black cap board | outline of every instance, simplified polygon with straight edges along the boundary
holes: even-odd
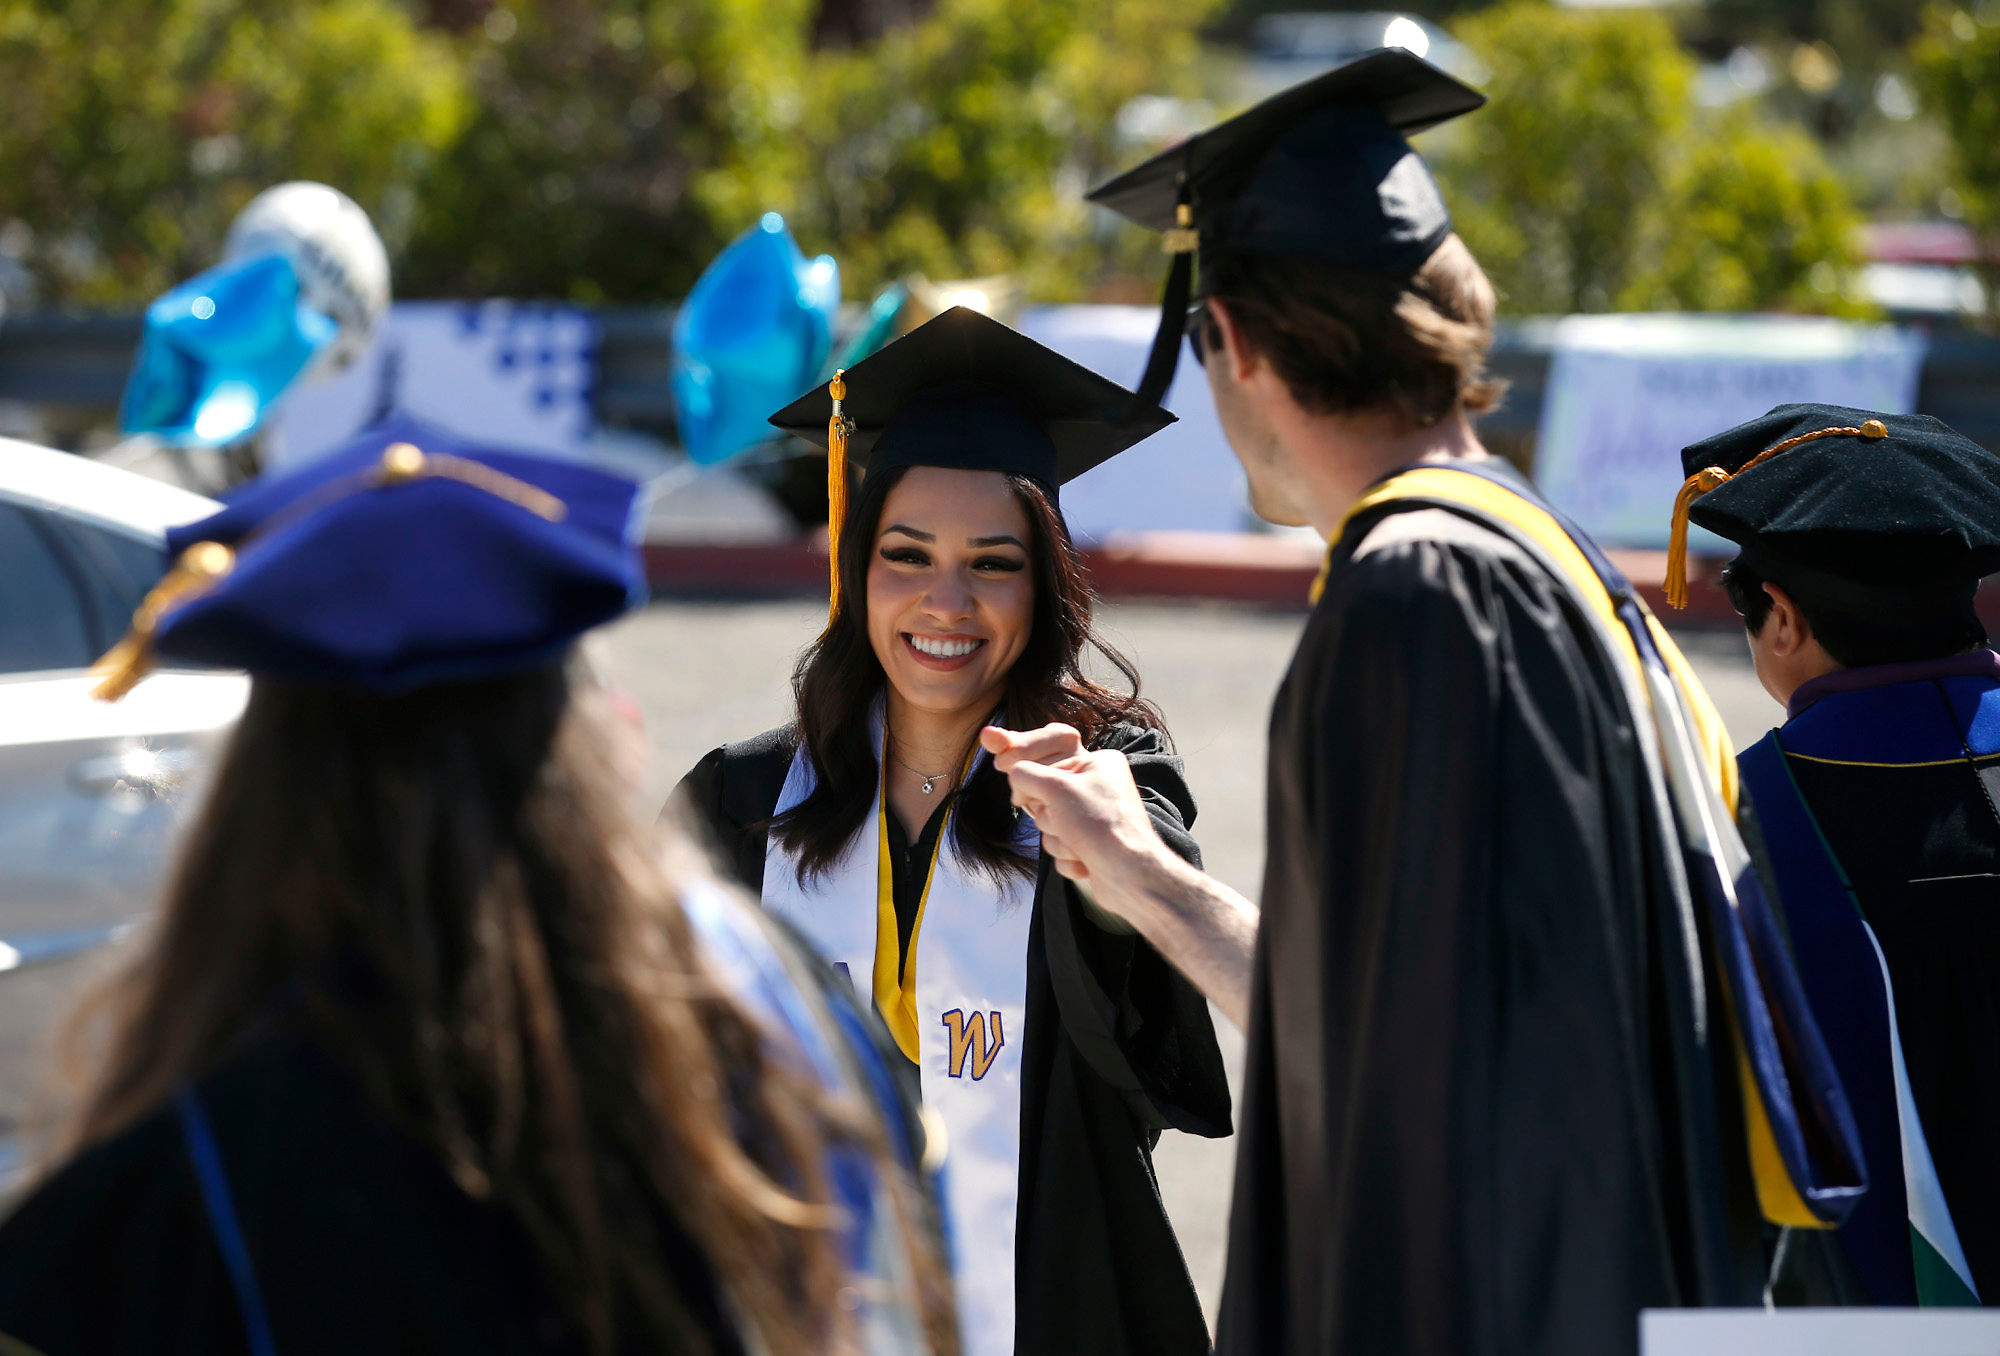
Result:
[[[1152,403],[1136,408],[1130,391],[996,320],[965,307],[954,307],[877,351],[844,373],[844,413],[852,421],[845,456],[865,470],[910,465],[1016,472],[1031,476],[1052,490],[1176,421],[1172,414]],[[769,418],[773,425],[826,449],[834,402],[828,386],[821,384]]]
[[[1482,106],[1485,96],[1405,49],[1383,47],[1276,95],[1233,118],[1193,136],[1097,188],[1087,197],[1143,226],[1167,233],[1167,249],[1176,256],[1164,296],[1162,325],[1139,394],[1157,401],[1171,382],[1192,280],[1192,252],[1209,262],[1222,254],[1293,254],[1401,277],[1413,275],[1452,231],[1451,217],[1430,171],[1404,138]]]
[[[2000,458],[1935,418],[1817,404],[1790,404],[1683,449],[1685,518],[1737,543],[1764,574],[1812,599],[1862,612],[1894,612],[1921,605],[1925,595],[1959,595],[2000,566]]]

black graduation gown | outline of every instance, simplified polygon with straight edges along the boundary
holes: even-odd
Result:
[[[1707,1085],[1687,1096],[1674,1071],[1691,1063],[1669,1011],[1660,970],[1672,935],[1645,775],[1617,679],[1560,585],[1532,556],[1495,531],[1444,509],[1390,504],[1347,525],[1276,702],[1271,723],[1267,847],[1228,1266],[1217,1349],[1226,1356],[1473,1353],[1597,1356],[1636,1351],[1642,1306],[1753,1301],[1760,1263],[1757,1212],[1740,1154],[1722,1155],[1734,1070],[1698,1058]]]
[[[1987,1306],[2000,1304],[2000,798],[2000,659],[1983,651],[1944,660],[1843,671],[1799,689],[1788,722],[1775,733],[1791,783],[1811,817],[1798,841],[1784,841],[1776,879],[1796,934],[1812,908],[1859,909],[1881,949],[1880,963],[1866,946],[1858,959],[1867,980],[1885,963],[1892,980],[1896,1024],[1911,1092],[1943,1196],[1979,1296]],[[1788,1248],[1786,1278],[1798,1287],[1787,1299],[1905,1305],[1918,1302],[1893,1083],[1885,1066],[1843,1075],[1873,1136],[1870,1165],[1885,1159],[1864,1208],[1836,1235],[1859,1283],[1858,1294],[1843,1287],[1838,1265],[1827,1280],[1813,1275],[1811,1254],[1824,1238]],[[1824,1028],[1844,1036],[1854,1027],[1865,988],[1830,969],[1806,977]],[[1848,888],[1836,900],[1811,899],[1796,855],[1830,851]],[[1823,958],[1809,937],[1800,947],[1803,967]]]
[[[528,1237],[511,1215],[460,1190],[434,1153],[378,1115],[336,1063],[302,1037],[272,1036],[253,1042],[196,1085],[219,1150],[278,1356],[393,1353],[415,1356],[555,1356],[584,1350],[546,1288]],[[246,1353],[249,1346],[241,1307],[204,1204],[180,1120],[171,1106],[72,1161],[21,1203],[0,1228],[0,1331],[48,1356],[105,1353]],[[680,1291],[706,1318],[719,1353],[739,1350],[723,1325],[705,1266],[684,1248]]]
[[[1163,1128],[1214,1138],[1230,1134],[1230,1096],[1206,1001],[1141,938],[1108,934],[1087,919],[1079,900],[1044,859],[1030,927],[1023,1062],[1021,1155],[1016,1235],[1016,1351],[1024,1356],[1176,1356],[1209,1351],[1208,1327],[1153,1177],[1150,1153]],[[710,752],[689,772],[674,795],[712,830],[722,858],[752,891],[761,891],[768,841],[765,825],[775,810],[798,742],[789,726]],[[1198,849],[1186,830],[1196,809],[1174,758],[1153,731],[1120,725],[1097,745],[1125,751],[1156,828],[1179,856],[1198,864]]]

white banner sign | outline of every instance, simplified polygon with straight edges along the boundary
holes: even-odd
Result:
[[[1535,460],[1535,480],[1547,498],[1605,546],[1657,549],[1667,547],[1673,500],[1684,479],[1679,457],[1681,448],[1787,403],[1826,403],[1903,414],[1914,408],[1925,343],[1921,334],[1884,325],[1863,325],[1822,318],[1676,315],[1576,315],[1557,321]],[[1689,541],[1694,552],[1733,554],[1734,547],[1697,528]]]
[[[1707,1309],[1647,1310],[1640,1315],[1641,1356],[2000,1356],[2000,1311],[1973,1309],[1848,1309]]]
[[[596,369],[597,325],[587,312],[567,305],[492,301],[396,303],[369,349],[334,379],[303,384],[287,394],[272,418],[271,461],[279,466],[306,462],[334,448],[393,411],[415,416],[472,440],[559,456],[581,456],[593,430],[591,395]]]
[[[1253,525],[1243,472],[1222,431],[1204,370],[1184,347],[1174,380],[1163,403],[1180,421],[1083,475],[1061,490],[1062,509],[1073,534],[1081,541],[1102,541],[1121,532],[1172,530],[1239,532]],[[1019,331],[1129,389],[1140,382],[1161,316],[1156,306],[1067,305],[1028,309],[1017,318]]]

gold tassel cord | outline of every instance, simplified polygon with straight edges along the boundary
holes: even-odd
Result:
[[[847,444],[854,423],[843,414],[846,391],[843,369],[839,369],[827,387],[833,405],[828,428],[828,493],[829,509],[828,532],[830,584],[829,624],[838,613],[840,602],[839,540],[848,505]]]
[[[1773,445],[1746,462],[1733,473],[1714,466],[1707,467],[1688,477],[1678,493],[1674,504],[1664,591],[1668,604],[1676,610],[1687,606],[1687,542],[1690,511],[1695,500],[1733,478],[1741,475],[1776,455],[1804,443],[1831,436],[1853,436],[1875,441],[1888,436],[1888,430],[1881,420],[1871,419],[1858,426],[1831,427],[1802,434]]]
[[[443,453],[426,453],[406,441],[389,445],[371,483],[378,486],[402,484],[425,477],[453,479],[503,499],[554,523],[565,519],[568,508],[558,496],[473,460]]]
[[[1170,255],[1189,254],[1196,252],[1200,240],[1199,231],[1194,227],[1192,209],[1188,202],[1176,203],[1176,225],[1163,233],[1162,244],[1163,252]]]
[[[103,702],[116,702],[129,693],[155,666],[152,639],[166,610],[208,591],[233,568],[235,557],[230,548],[214,541],[196,542],[183,552],[171,570],[150,591],[135,614],[128,633],[92,666],[91,673],[101,679],[90,695]]]

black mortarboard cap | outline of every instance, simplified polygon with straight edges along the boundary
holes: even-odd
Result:
[[[911,465],[1016,472],[1035,479],[1052,490],[1174,422],[1174,416],[1155,404],[1135,409],[1130,391],[996,320],[968,308],[954,307],[876,352],[844,373],[844,415],[852,421],[845,456],[864,470]],[[769,418],[772,424],[825,449],[834,405],[828,385],[818,386]]]
[[[839,544],[845,511],[849,460],[868,472],[905,465],[1019,473],[1039,481],[1049,492],[1177,420],[1168,411],[978,311],[956,306],[899,338],[771,416],[771,424],[828,450],[830,608],[840,610]]]
[[[1171,383],[1192,277],[1192,252],[1198,248],[1205,261],[1226,253],[1296,255],[1405,278],[1415,273],[1451,232],[1452,222],[1434,178],[1404,138],[1482,106],[1486,97],[1407,50],[1384,47],[1289,89],[1239,115],[1185,140],[1094,190],[1088,198],[1150,229],[1166,232],[1169,252],[1176,255],[1163,300],[1163,320],[1139,394],[1156,401]]]
[[[1675,536],[1684,562],[1684,522],[1691,521],[1743,546],[1746,558],[1764,574],[1811,599],[1853,612],[1882,613],[1962,602],[1978,579],[2000,569],[2000,459],[1935,418],[1816,404],[1790,404],[1683,449],[1685,483],[1677,507]]]

